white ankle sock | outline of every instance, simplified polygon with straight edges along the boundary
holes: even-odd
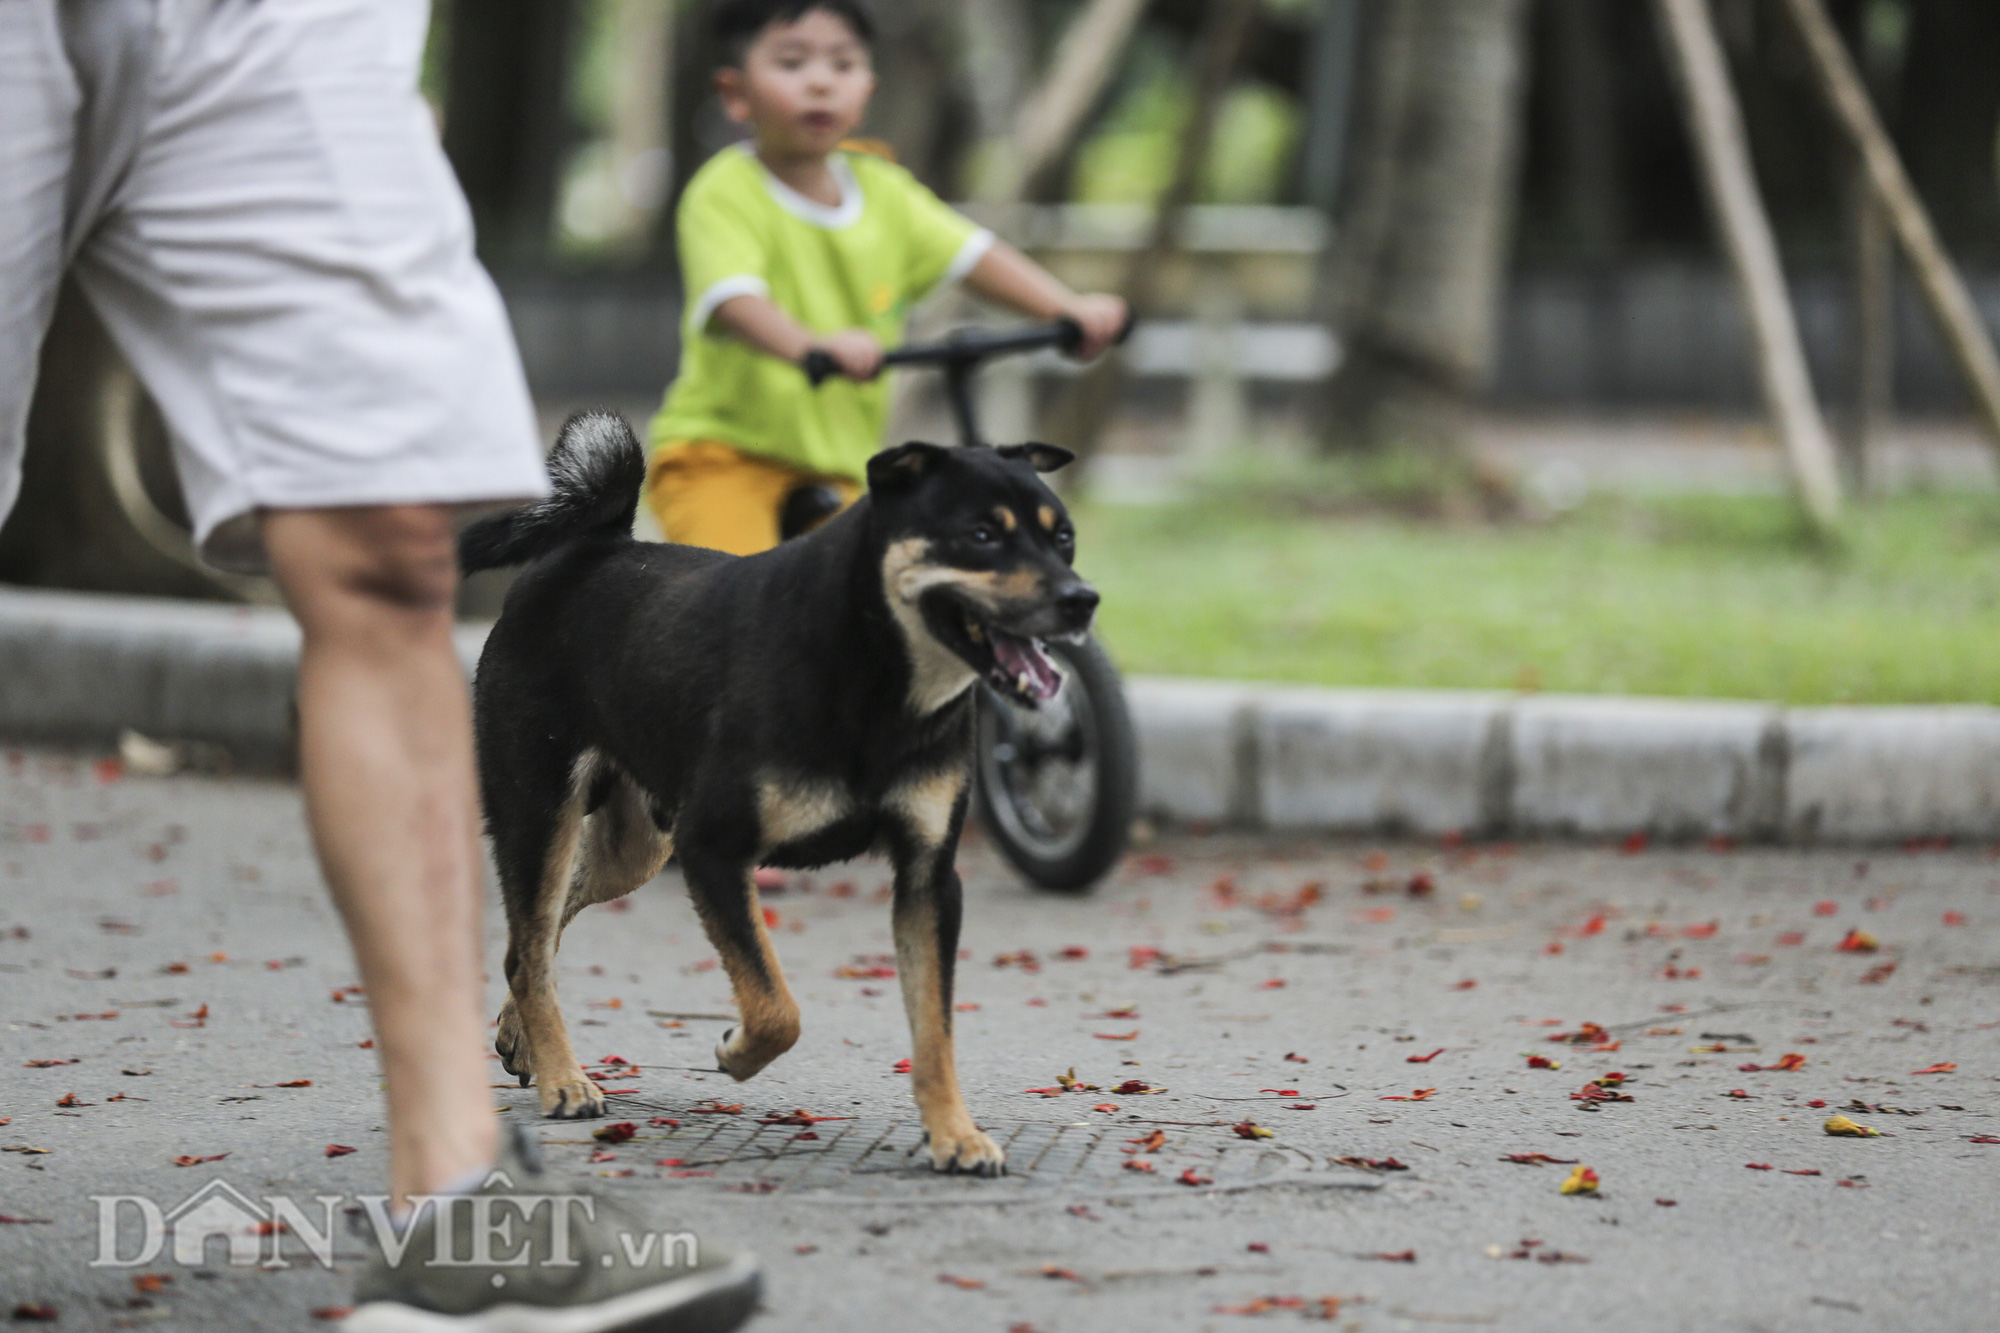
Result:
[[[455,1196],[469,1194],[477,1190],[497,1165],[497,1161],[473,1169],[453,1178],[433,1193],[444,1196]]]
[[[470,1194],[478,1189],[497,1165],[497,1161],[465,1172],[428,1193],[437,1197],[456,1197]],[[391,1220],[399,1227],[407,1222],[413,1211],[409,1206],[392,1207]]]

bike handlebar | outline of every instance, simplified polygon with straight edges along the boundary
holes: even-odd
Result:
[[[1067,353],[1082,343],[1084,332],[1076,321],[1065,316],[1048,324],[1021,330],[962,329],[935,343],[907,345],[885,352],[881,364],[884,368],[897,365],[940,364],[969,367],[989,358],[1054,347]],[[841,371],[837,361],[824,349],[812,348],[798,362],[814,388]],[[1122,343],[1129,337],[1135,321],[1130,313],[1113,343]]]

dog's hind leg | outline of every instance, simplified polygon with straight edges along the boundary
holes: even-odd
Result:
[[[508,928],[504,968],[509,990],[498,1017],[494,1045],[505,1069],[525,1087],[533,1081],[530,1049],[524,1036],[516,997],[527,978],[526,961],[545,947],[538,937],[549,883],[548,864],[552,855],[567,859],[574,844],[573,776],[575,751],[564,752],[552,736],[547,745],[522,745],[520,729],[508,728],[497,742],[481,733],[482,795]]]
[[[966,780],[962,771],[948,771],[895,789],[885,804],[892,827],[891,843],[896,869],[893,910],[893,926],[899,978],[913,1040],[912,1089],[924,1125],[935,1170],[997,1176],[1005,1171],[1004,1151],[975,1125],[963,1101],[956,1075],[952,1023],[952,987],[962,909],[962,885],[953,863],[965,806]]]
[[[739,1081],[749,1079],[795,1044],[800,1032],[799,1008],[789,990],[767,930],[748,858],[739,859],[694,846],[686,837],[681,838],[680,862],[694,905],[732,983],[740,1017],[739,1025],[726,1033],[716,1049],[717,1067]]]
[[[572,869],[581,835],[594,756],[587,752],[573,764],[566,793],[536,831],[541,836],[524,840],[517,831],[503,848],[498,843],[509,922],[509,942],[505,965],[512,1008],[511,1018],[505,1010],[496,1043],[509,1069],[534,1081],[544,1115],[556,1118],[589,1118],[603,1114],[603,1095],[582,1071],[570,1043],[554,985],[554,959],[562,927],[568,916]]]
[[[573,870],[551,954],[556,953],[568,924],[584,907],[625,896],[657,874],[671,852],[671,840],[655,823],[649,798],[621,771],[600,757],[579,777],[585,793],[585,814],[576,841]],[[527,1086],[532,1078],[517,1004],[510,992],[499,1014],[495,1046],[507,1071]],[[540,928],[530,924],[529,937]]]

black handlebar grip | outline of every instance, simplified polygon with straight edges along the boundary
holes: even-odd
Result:
[[[1076,320],[1068,316],[1061,316],[1055,322],[1059,335],[1058,348],[1065,353],[1074,353],[1084,340],[1084,331]],[[1137,322],[1135,311],[1128,305],[1123,323],[1112,341],[1112,345],[1120,345],[1128,340]]]
[[[831,354],[822,348],[815,347],[808,350],[802,357],[799,364],[812,387],[817,388],[826,380],[838,374],[840,370],[839,364]]]

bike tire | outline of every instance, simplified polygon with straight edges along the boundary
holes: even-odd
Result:
[[[1138,798],[1138,761],[1136,737],[1118,670],[1095,637],[1079,642],[1049,644],[1068,678],[1065,690],[1083,695],[1075,720],[1092,773],[1088,807],[1076,826],[1060,838],[1036,838],[1007,765],[995,757],[996,742],[1009,719],[995,710],[1012,708],[988,691],[981,701],[975,797],[981,824],[1008,862],[1032,884],[1053,892],[1078,893],[1091,889],[1127,851]]]

